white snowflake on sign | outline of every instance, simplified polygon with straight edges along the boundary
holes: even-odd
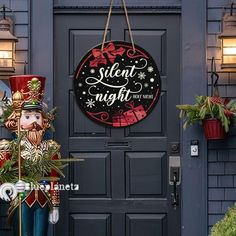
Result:
[[[151,82],[153,83],[154,82],[154,78],[151,78],[150,81]]]
[[[154,71],[153,67],[151,66],[149,67],[148,68],[148,72],[150,72],[150,73]]]
[[[138,74],[138,78],[141,80],[145,79],[146,75],[145,72],[141,72]]]
[[[96,105],[94,103],[96,102],[92,99],[88,99],[86,103],[87,105],[87,107],[91,108]]]
[[[96,73],[95,72],[95,69],[91,69],[90,72],[92,74]]]
[[[82,87],[82,83],[79,83],[78,86],[81,87]]]
[[[146,88],[150,85],[147,83],[145,83],[144,86]]]

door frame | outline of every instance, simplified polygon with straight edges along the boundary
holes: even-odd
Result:
[[[206,66],[206,0],[202,0],[195,3],[186,0],[182,0],[182,9],[179,7],[173,7],[153,6],[148,8],[132,7],[132,11],[136,11],[142,14],[151,12],[161,14],[181,13],[182,31],[181,66],[181,103],[192,103],[196,94],[206,94],[207,87]],[[181,133],[181,145],[182,177],[182,208],[181,212],[182,224],[182,236],[189,236],[208,235],[207,222],[207,143],[198,127],[193,127]],[[50,108],[53,104],[53,17],[55,13],[61,12],[70,14],[88,12],[104,11],[104,7],[83,7],[67,9],[53,9],[53,1],[43,0],[31,0],[30,3],[30,20],[31,24],[30,45],[30,72],[43,75],[48,78],[46,86],[46,94]],[[199,158],[190,158],[190,140],[199,140],[200,143]],[[199,82],[199,78],[204,78],[200,81]]]
[[[207,144],[202,131],[197,125],[184,131],[182,129],[181,139],[183,180],[182,183],[182,236],[195,236],[199,235],[206,236],[208,235],[208,219],[207,202],[208,198],[207,189]],[[206,47],[206,13],[207,5],[206,0],[203,0],[195,2],[187,0],[182,0],[182,66],[181,103],[193,103],[196,95],[207,94]],[[199,158],[192,158],[190,155],[190,148],[191,140],[199,140]]]

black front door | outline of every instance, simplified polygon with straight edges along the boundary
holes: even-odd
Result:
[[[162,81],[162,93],[157,105],[149,117],[132,127],[120,129],[106,128],[93,122],[84,115],[77,105],[73,91],[73,80],[74,72],[82,56],[90,49],[101,42],[106,18],[106,14],[97,12],[84,12],[70,14],[60,13],[55,14],[55,46],[54,101],[59,110],[57,118],[55,138],[62,146],[62,153],[64,157],[83,158],[84,162],[73,164],[67,169],[65,182],[80,184],[80,191],[62,192],[62,201],[60,221],[56,226],[56,235],[87,236],[180,236],[180,205],[175,209],[172,205],[173,186],[169,184],[169,157],[174,154],[170,152],[172,146],[176,156],[178,154],[178,144],[180,139],[178,113],[175,105],[179,103],[180,95],[180,16],[173,14],[145,14],[131,13],[130,17],[135,43],[147,50],[154,58],[159,68]],[[117,13],[112,16],[108,34],[107,40],[129,40],[129,36],[124,15]],[[180,194],[180,185],[176,190]]]

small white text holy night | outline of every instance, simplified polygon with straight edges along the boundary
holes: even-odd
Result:
[[[134,94],[133,97],[133,99],[152,99],[155,97],[153,95],[147,94],[149,95],[139,94]]]

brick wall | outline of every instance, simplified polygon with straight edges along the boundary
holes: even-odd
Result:
[[[22,74],[24,71],[24,64],[23,66],[24,61],[30,62],[29,61],[29,28],[30,30],[29,9],[30,7],[29,0],[0,0],[0,6],[1,8],[4,3],[7,7],[12,9],[14,13],[15,23],[14,34],[18,39],[19,40],[17,44],[16,45],[16,74]],[[7,205],[0,202],[0,235],[2,235],[6,236],[10,235],[10,231],[8,227],[6,225],[6,215]],[[8,85],[7,81],[0,81],[0,90],[4,90],[8,89]],[[8,134],[4,129],[0,128],[0,139],[5,138]]]
[[[209,142],[208,147],[208,219],[209,231],[214,224],[222,218],[227,210],[236,200],[236,147],[235,128],[230,132],[230,136],[226,140],[222,141]],[[221,31],[221,20],[223,9],[230,2],[227,0],[208,0],[207,35],[207,52],[208,74],[208,94],[211,94],[210,66],[212,57],[216,58],[217,71],[220,75],[219,84],[220,96],[234,98],[236,97],[236,73],[221,71],[220,65],[221,61],[221,52],[220,41],[217,37]]]

